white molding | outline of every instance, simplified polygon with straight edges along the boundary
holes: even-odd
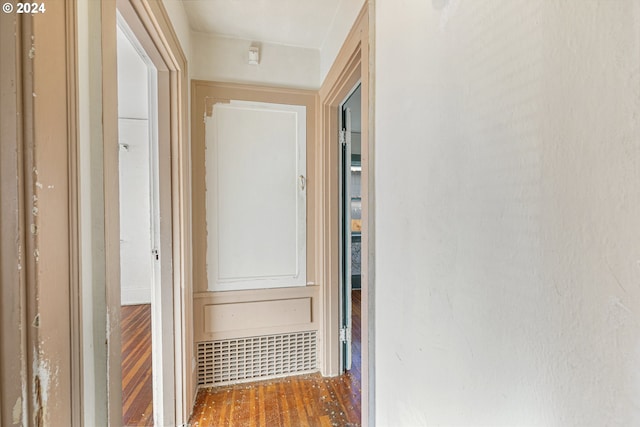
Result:
[[[144,288],[122,288],[121,293],[122,305],[124,306],[128,305],[151,304],[151,289],[148,287]]]

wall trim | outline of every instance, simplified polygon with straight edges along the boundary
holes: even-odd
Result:
[[[31,418],[28,412],[28,401],[31,391],[27,361],[26,329],[26,277],[21,260],[26,236],[25,232],[24,183],[23,172],[24,139],[23,135],[24,115],[22,104],[23,93],[22,89],[25,76],[22,71],[23,43],[22,15],[12,14],[1,14],[0,19],[0,89],[3,95],[0,100],[0,193],[3,206],[0,220],[0,307],[13,307],[12,311],[4,309],[0,311],[0,425],[10,425],[15,421],[27,426]],[[13,410],[17,402],[19,413],[14,418]]]
[[[370,361],[373,356],[371,345],[373,312],[371,302],[373,294],[373,227],[373,182],[372,169],[373,143],[370,132],[373,124],[370,115],[372,108],[371,98],[370,47],[370,26],[369,1],[365,3],[320,89],[319,128],[319,139],[321,143],[321,154],[318,158],[318,167],[322,172],[323,179],[318,192],[322,209],[319,220],[325,226],[321,238],[323,250],[323,263],[322,274],[325,285],[321,293],[322,314],[321,331],[323,343],[322,368],[323,375],[333,376],[339,373],[339,269],[339,193],[338,182],[339,158],[338,154],[339,106],[357,83],[361,82],[362,104],[362,250],[362,365],[361,369],[362,387],[362,426],[373,425],[373,403],[370,391],[373,375],[370,369]]]

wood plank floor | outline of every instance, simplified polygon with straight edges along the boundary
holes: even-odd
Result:
[[[192,417],[190,421],[193,427],[321,427],[334,426],[338,427],[361,426],[361,348],[360,344],[361,330],[360,290],[354,290],[352,294],[353,316],[353,369],[340,377],[324,378],[318,374],[307,375],[229,386],[201,389],[198,394]]]
[[[123,422],[124,426],[153,426],[153,406],[151,342],[151,308],[150,304],[139,305],[121,306],[122,368],[122,384]]]

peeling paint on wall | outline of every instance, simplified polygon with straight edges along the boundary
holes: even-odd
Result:
[[[203,119],[205,124],[208,121],[205,119],[212,117],[213,115],[214,106],[218,104],[229,104],[231,101],[228,99],[219,98],[211,97],[205,97],[205,111]]]
[[[45,411],[47,407],[49,395],[49,390],[52,388],[57,389],[58,385],[58,368],[52,369],[49,362],[40,351],[39,354],[35,355],[33,364],[34,382],[33,404],[34,406],[34,425],[38,427],[44,426],[46,415]]]
[[[12,414],[12,420],[13,424],[20,424],[20,423],[22,416],[22,398],[18,397],[13,407]]]
[[[34,381],[34,388],[35,408],[34,419],[35,425],[39,427],[43,425],[43,405],[42,396],[41,383],[40,379],[37,375]]]

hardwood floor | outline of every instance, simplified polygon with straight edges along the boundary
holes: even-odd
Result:
[[[361,345],[361,327],[360,290],[353,290],[352,295],[353,321],[352,370],[341,376],[333,378],[324,378],[319,374],[306,375],[237,385],[202,389],[198,393],[192,417],[190,421],[193,427],[301,427],[326,427],[331,426],[344,427],[361,425]]]
[[[123,422],[124,426],[153,426],[153,406],[151,340],[151,308],[150,304],[139,305],[121,306],[122,368],[122,384]]]

